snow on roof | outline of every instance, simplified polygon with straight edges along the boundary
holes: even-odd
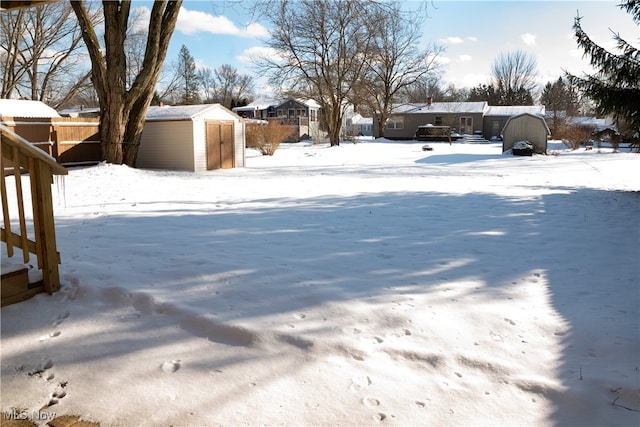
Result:
[[[264,110],[272,106],[280,105],[286,101],[284,99],[268,98],[260,98],[255,100],[247,105],[246,106],[238,107],[233,108],[233,111],[243,111],[260,110]]]
[[[402,104],[393,106],[392,110],[393,114],[411,114],[434,113],[484,113],[487,107],[487,102],[483,101],[479,102],[444,102],[422,103]]]
[[[56,111],[56,110],[52,108],[40,101],[9,99],[0,99],[0,116],[9,117],[43,118],[61,117]]]
[[[545,115],[545,105],[536,105],[532,106],[488,106],[485,116],[513,116],[526,113],[543,116]]]
[[[233,110],[234,112],[241,111],[253,111],[257,110],[259,111],[268,109],[270,107],[277,107],[291,100],[293,98],[260,98],[252,102],[245,106],[239,107],[234,107]],[[306,105],[312,108],[320,108],[320,104],[314,100],[310,99],[306,100],[300,99],[295,99],[296,101]]]
[[[368,118],[356,113],[351,119],[352,124],[357,125],[357,124],[362,125],[373,124],[373,118],[369,117]]]
[[[148,121],[177,120],[190,120],[211,110],[219,109],[235,116],[235,114],[221,105],[219,104],[200,104],[196,105],[164,106],[150,106],[147,112],[146,119]]]

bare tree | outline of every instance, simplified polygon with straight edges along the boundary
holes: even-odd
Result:
[[[224,64],[213,71],[213,84],[214,100],[227,108],[231,108],[235,106],[239,103],[241,99],[250,96],[253,84],[252,78],[247,75],[243,75],[238,73],[237,69],[228,64]]]
[[[215,81],[213,71],[210,67],[203,67],[198,70],[198,75],[201,86],[203,97],[206,103],[215,102]]]
[[[0,44],[2,75],[2,98],[8,98],[17,95],[26,98],[43,101],[56,106],[73,97],[75,93],[83,89],[89,77],[87,70],[81,63],[81,56],[85,54],[79,25],[74,18],[71,6],[66,2],[52,2],[35,7],[0,13]],[[101,18],[97,12],[86,17],[91,26],[98,25]]]
[[[494,85],[501,95],[501,105],[524,105],[532,103],[532,93],[536,87],[537,67],[537,63],[536,58],[521,50],[507,53],[501,53],[495,60],[492,67],[492,73],[494,81]]]
[[[145,51],[142,68],[130,85],[126,84],[127,69],[125,43],[131,7],[131,0],[103,1],[103,10],[105,22],[104,35],[104,52],[90,19],[90,15],[82,1],[71,1],[72,6],[82,30],[82,35],[91,58],[93,83],[98,95],[101,112],[100,131],[103,158],[110,163],[135,165],[139,143],[147,110],[154,95],[154,91],[177,19],[182,0],[154,2],[151,10]]]
[[[355,1],[345,0],[319,1],[311,0],[283,1],[266,4],[274,8],[265,13],[271,21],[273,30],[266,45],[278,53],[268,58],[263,58],[261,64],[265,71],[270,72],[272,82],[304,97],[317,101],[322,109],[323,118],[331,146],[339,145],[341,128],[346,109],[367,61],[367,54],[371,45],[371,34],[368,30],[371,19],[378,15],[371,13],[373,9],[380,7],[380,3],[370,0]]]
[[[376,137],[382,136],[387,119],[391,114],[392,104],[404,90],[418,83],[428,81],[427,77],[434,77],[440,67],[436,61],[438,56],[443,50],[441,46],[433,45],[425,49],[420,49],[418,45],[422,30],[423,14],[419,11],[403,11],[398,2],[383,4],[378,8],[371,8],[375,18],[369,20],[369,29],[372,41],[369,53],[366,57],[366,66],[360,80],[358,94],[371,110],[377,112],[374,119],[378,121]]]

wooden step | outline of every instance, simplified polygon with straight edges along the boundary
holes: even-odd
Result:
[[[0,285],[1,306],[12,304],[25,300],[45,290],[41,282],[29,283],[29,276],[28,269],[22,265],[8,264],[3,263]]]

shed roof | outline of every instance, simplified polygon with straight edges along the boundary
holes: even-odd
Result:
[[[535,105],[531,106],[488,106],[485,116],[513,116],[526,113],[529,113],[534,115],[545,116],[545,105]]]
[[[241,118],[220,104],[199,104],[197,105],[163,106],[150,106],[147,112],[146,119],[148,121],[181,120],[192,120],[208,112],[215,110],[219,110],[235,117],[236,118]]]
[[[525,117],[529,117],[539,121],[543,124],[547,135],[551,135],[551,132],[544,118],[544,117],[538,115],[527,113],[524,113],[509,117],[504,126],[502,130],[501,135],[503,135],[505,131],[512,121],[514,121]]]
[[[484,113],[488,105],[486,101],[482,101],[478,102],[444,102],[422,103],[400,104],[392,106],[392,114],[412,114],[435,113]]]
[[[0,116],[9,117],[41,118],[61,117],[56,111],[56,110],[50,107],[41,101],[6,99],[0,99]]]

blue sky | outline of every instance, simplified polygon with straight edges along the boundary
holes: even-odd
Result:
[[[521,49],[536,57],[541,86],[548,81],[555,81],[562,73],[562,68],[574,73],[590,71],[587,60],[583,58],[573,38],[572,26],[577,13],[583,16],[582,25],[589,36],[601,45],[609,48],[613,46],[611,29],[638,46],[640,42],[640,32],[630,15],[616,6],[619,1],[449,1],[435,0],[428,5],[429,16],[425,22],[421,44],[437,42],[446,48],[440,60],[445,64],[443,80],[459,87],[469,87],[489,82],[492,63],[499,54]],[[255,70],[249,59],[253,53],[260,52],[264,46],[262,40],[268,33],[265,22],[252,22],[246,3],[231,1],[205,1],[185,0],[167,57],[167,62],[176,61],[182,45],[186,45],[198,65],[216,68],[223,64],[230,64],[245,74],[254,75]],[[407,2],[409,8],[416,4]]]

